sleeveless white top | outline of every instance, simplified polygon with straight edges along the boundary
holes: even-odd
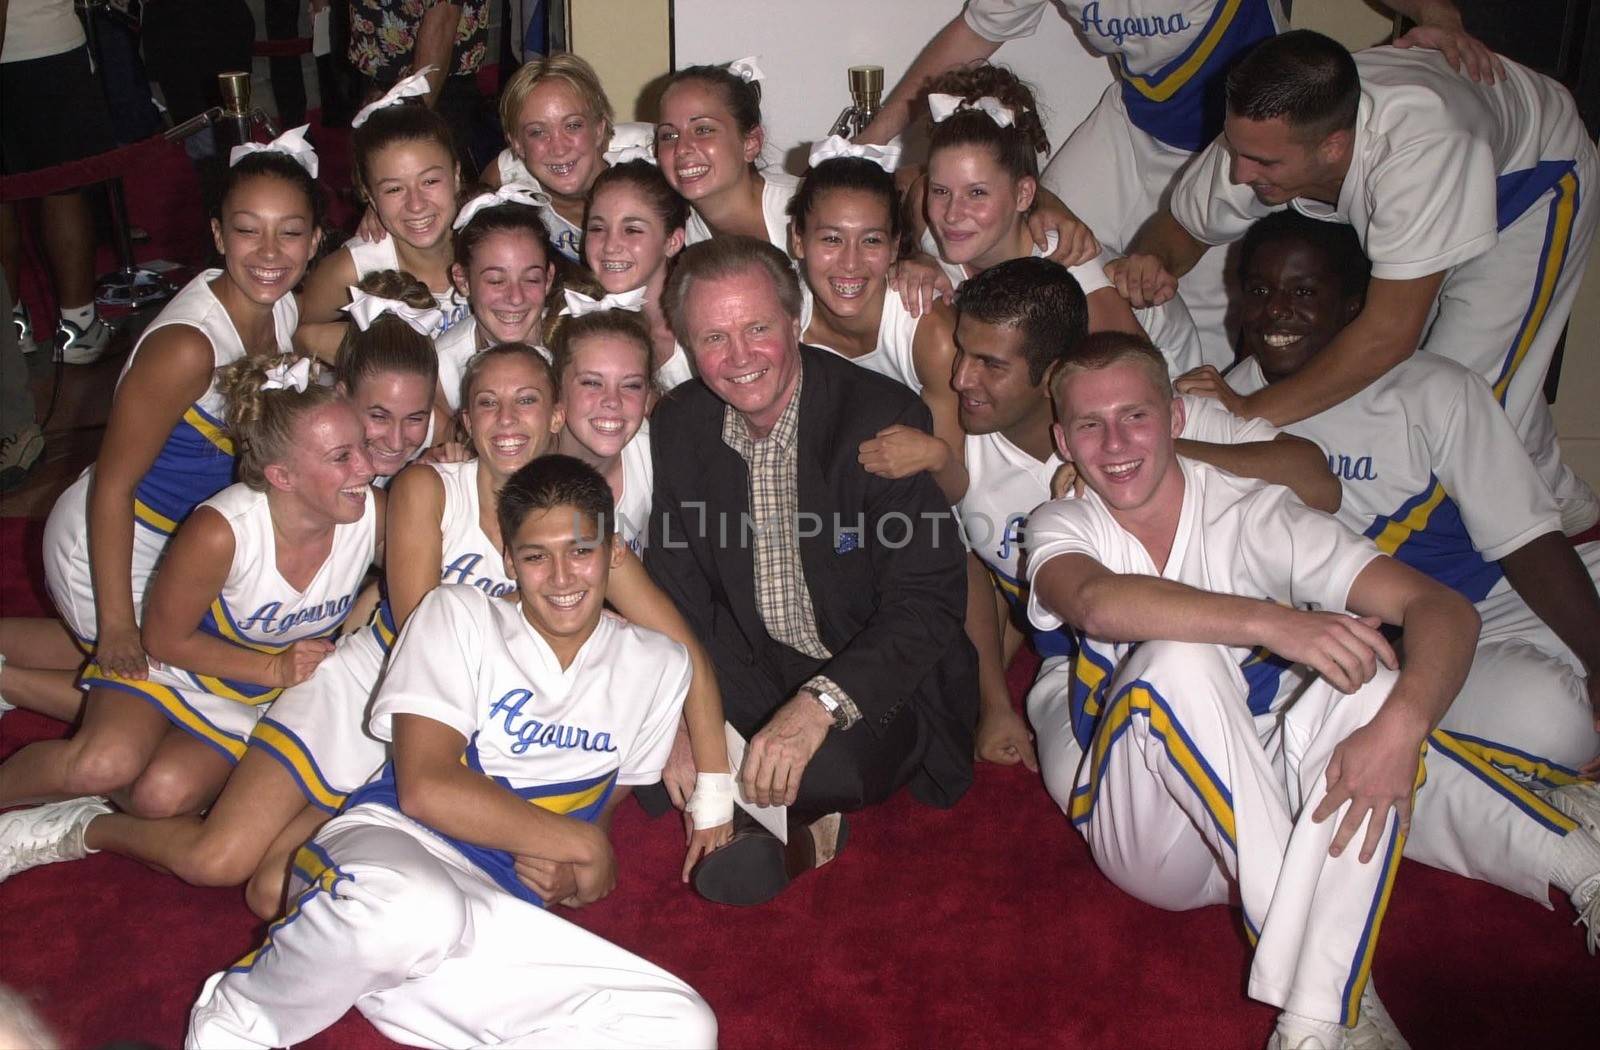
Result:
[[[400,262],[395,237],[387,235],[377,242],[367,242],[357,235],[346,242],[344,247],[350,254],[358,276],[358,280],[372,273],[384,270],[407,272]],[[469,313],[467,303],[453,289],[443,292],[432,292],[433,298],[444,315],[444,325],[440,332],[447,331],[466,317]]]
[[[340,628],[376,554],[376,500],[368,491],[362,516],[356,522],[336,525],[328,555],[304,589],[296,589],[279,573],[273,523],[267,495],[238,482],[202,503],[224,517],[234,535],[235,548],[231,566],[223,586],[199,625],[201,630],[229,643],[258,651],[275,652],[303,639],[331,636]],[[163,673],[179,676],[184,684],[224,696],[258,699],[278,690],[252,683],[232,682],[166,667]]]
[[[469,313],[462,321],[436,337],[434,343],[438,359],[438,383],[449,409],[453,412],[460,410],[461,388],[467,364],[479,352],[478,323],[475,317]],[[553,357],[545,346],[534,344],[534,348],[550,363]]]
[[[762,212],[769,242],[789,254],[789,224],[788,205],[798,189],[799,179],[775,168],[760,171],[760,177],[763,181]],[[691,245],[710,239],[713,235],[709,227],[697,211],[692,211],[686,227],[686,244]]]
[[[1084,263],[1067,268],[1079,284],[1085,296],[1111,285],[1104,271],[1104,266],[1112,258],[1103,251],[1099,256]],[[919,244],[921,249],[935,258],[954,288],[959,289],[969,275],[963,264],[949,262],[942,258],[937,240],[930,228],[924,228]],[[1045,257],[1055,250],[1059,242],[1059,234],[1053,230],[1047,235],[1047,246],[1042,249],[1036,244],[1031,247],[1030,256],[1037,258]]]
[[[469,584],[495,598],[516,590],[516,581],[506,575],[502,551],[483,531],[480,525],[480,506],[477,485],[479,460],[465,462],[428,464],[439,474],[444,489],[444,504],[440,523],[442,540],[441,584]]]
[[[876,347],[868,353],[857,357],[849,357],[824,344],[802,338],[804,342],[830,351],[862,367],[895,380],[920,395],[924,387],[915,369],[914,342],[919,319],[911,316],[898,293],[891,288],[886,293],[881,314]],[[814,297],[807,288],[802,300],[801,323],[802,334],[810,326],[814,308]]]
[[[649,422],[646,418],[635,436],[624,447],[621,454],[623,478],[623,490],[615,508],[618,537],[636,554],[642,554],[653,495],[653,463],[650,445]]]

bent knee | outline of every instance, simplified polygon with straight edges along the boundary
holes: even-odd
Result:
[[[459,889],[439,866],[421,866],[402,871],[383,866],[357,864],[340,867],[351,876],[351,888],[347,894],[349,904],[366,912],[359,940],[354,949],[385,968],[391,968],[397,980],[418,972],[428,972],[452,952],[471,923],[466,903]]]
[[[135,782],[144,769],[149,757],[135,749],[113,742],[87,742],[74,748],[67,758],[63,778],[63,790],[68,794],[76,796],[105,795],[124,788]]]
[[[1212,704],[1219,702],[1233,704],[1248,691],[1243,675],[1229,650],[1219,645],[1164,640],[1141,643],[1116,670],[1112,692],[1117,693],[1136,683],[1149,689],[1170,707]]]
[[[136,778],[129,791],[129,813],[148,819],[159,819],[196,813],[205,808],[214,798],[220,785],[204,782],[190,771],[175,764],[156,764],[148,768]]]
[[[214,887],[239,885],[249,879],[260,860],[262,850],[231,835],[205,834],[196,841],[192,849],[174,865],[174,874],[192,885]]]
[[[664,991],[659,995],[660,1002],[652,1005],[650,1012],[653,1019],[658,1016],[663,1020],[658,1029],[653,1023],[649,1039],[655,1045],[686,1050],[703,1050],[717,1046],[718,1026],[715,1015],[708,1003],[697,993],[685,987],[682,991]]]

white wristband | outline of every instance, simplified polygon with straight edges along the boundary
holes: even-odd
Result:
[[[709,773],[699,772],[696,777],[696,784],[686,808],[692,819],[694,828],[700,830],[719,826],[732,820],[735,796],[734,781],[732,773]]]

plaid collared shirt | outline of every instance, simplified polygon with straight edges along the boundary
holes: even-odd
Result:
[[[813,603],[806,584],[796,532],[798,512],[798,419],[803,379],[798,380],[788,405],[765,438],[753,441],[743,416],[731,406],[725,406],[722,441],[745,460],[749,469],[749,497],[757,608],[771,637],[810,657],[825,661],[833,656],[820,639]],[[841,706],[840,728],[850,728],[862,717],[856,703],[832,680],[819,673],[801,687],[817,693],[828,692]]]

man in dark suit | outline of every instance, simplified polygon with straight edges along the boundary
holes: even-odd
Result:
[[[716,666],[727,718],[749,741],[739,779],[752,802],[790,806],[789,848],[745,817],[732,843],[699,862],[693,883],[706,898],[732,904],[758,904],[777,894],[796,873],[830,860],[843,840],[843,813],[881,802],[907,783],[919,801],[952,806],[970,784],[977,708],[976,657],[964,634],[965,551],[948,504],[926,473],[896,480],[874,477],[858,464],[858,445],[894,423],[931,430],[930,413],[908,389],[833,355],[799,343],[799,286],[788,259],[772,245],[746,237],[719,237],[684,250],[665,291],[664,306],[702,381],[679,386],[653,412],[654,503],[645,564],[694,627]]]

